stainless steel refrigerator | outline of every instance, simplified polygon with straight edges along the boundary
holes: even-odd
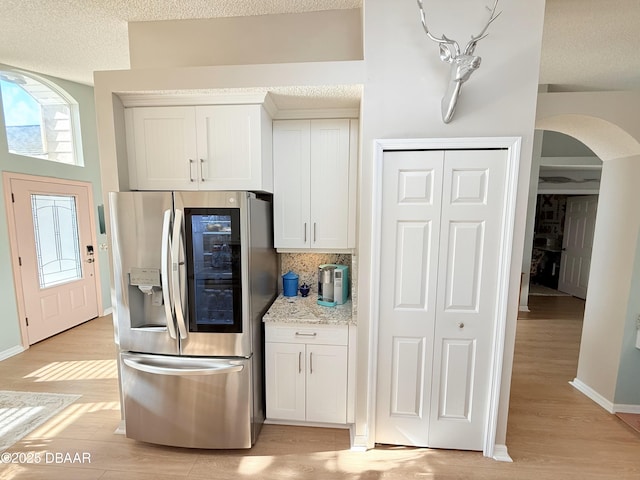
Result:
[[[271,203],[248,192],[110,192],[111,231],[115,298],[114,322],[120,358],[120,376],[126,434],[130,438],[157,444],[197,448],[251,448],[264,421],[262,316],[277,295],[277,262],[274,248]]]

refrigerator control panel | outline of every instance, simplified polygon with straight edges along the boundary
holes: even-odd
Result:
[[[136,286],[161,286],[160,279],[160,269],[144,268],[132,267],[130,270],[130,284]]]

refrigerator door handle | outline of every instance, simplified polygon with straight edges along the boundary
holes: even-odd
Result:
[[[162,231],[161,269],[162,283],[162,293],[168,331],[171,338],[176,339],[177,337],[175,323],[173,313],[173,305],[170,290],[170,280],[168,263],[169,261],[169,251],[171,247],[170,230],[171,210],[165,210],[164,215]]]
[[[240,372],[244,369],[244,365],[239,365],[226,362],[202,362],[202,365],[197,366],[192,364],[188,364],[180,365],[178,362],[173,365],[160,365],[156,362],[147,363],[144,359],[122,358],[125,365],[136,370],[152,374],[175,376],[198,376],[224,374]]]
[[[174,308],[177,324],[181,339],[186,339],[188,335],[185,320],[185,316],[183,308],[183,285],[181,281],[181,276],[185,277],[184,272],[185,268],[184,261],[180,261],[181,254],[184,255],[184,251],[182,246],[183,242],[182,228],[184,215],[182,210],[176,208],[175,215],[171,247],[172,281],[172,294],[174,301]]]

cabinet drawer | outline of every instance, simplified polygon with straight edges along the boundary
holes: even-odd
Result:
[[[306,324],[276,325],[267,324],[265,327],[265,342],[272,342],[299,343],[309,344],[348,345],[348,325],[342,325],[338,326],[332,325],[310,325]]]

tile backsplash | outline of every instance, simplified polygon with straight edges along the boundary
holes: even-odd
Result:
[[[349,269],[350,284],[353,285],[352,276],[352,255],[348,254],[307,253],[279,253],[281,274],[282,276],[291,270],[299,276],[299,285],[306,283],[310,286],[312,293],[317,293],[317,288],[318,276],[317,274],[318,266],[322,264],[336,264],[347,265]],[[280,278],[279,285],[279,290],[282,291],[282,281]]]

